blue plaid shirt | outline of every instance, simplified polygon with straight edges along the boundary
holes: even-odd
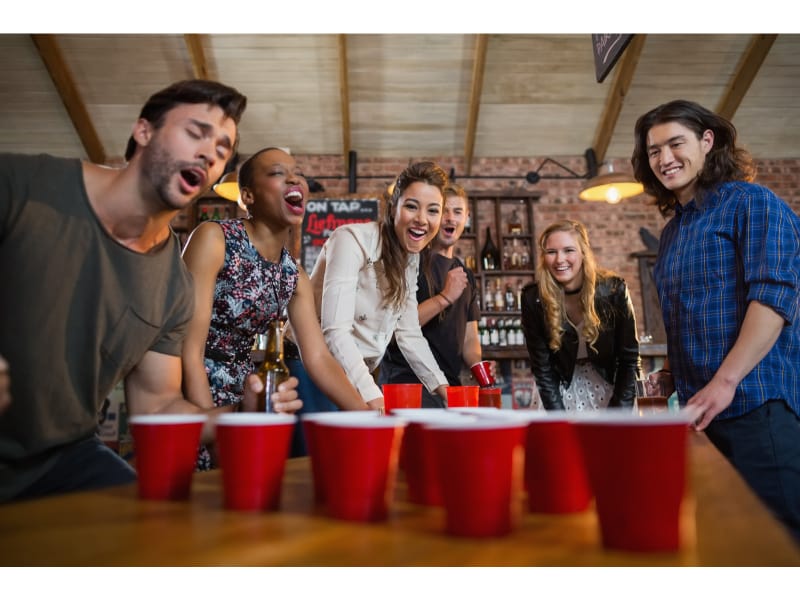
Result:
[[[669,360],[680,402],[684,403],[709,382],[735,343],[749,303],[754,299],[771,308],[784,318],[785,325],[777,341],[770,351],[738,385],[731,405],[716,417],[722,419],[743,415],[772,399],[783,399],[800,416],[800,219],[786,203],[765,187],[745,182],[728,182],[707,193],[699,207],[694,200],[677,210],[662,232],[654,273],[667,335]]]

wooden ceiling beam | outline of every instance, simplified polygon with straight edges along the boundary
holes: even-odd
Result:
[[[477,35],[473,64],[468,117],[464,149],[465,174],[470,176],[480,107],[488,41],[488,34]]]
[[[731,121],[736,112],[777,37],[775,34],[760,34],[752,37],[718,105],[716,113]]]
[[[347,41],[346,34],[338,34],[339,74],[340,100],[340,104],[342,127],[342,151],[344,159],[345,171],[350,170],[349,159],[351,145],[351,128],[349,106],[349,87],[348,72]]]
[[[615,68],[615,74],[608,94],[603,112],[592,145],[598,162],[603,162],[626,97],[630,89],[631,85],[645,41],[647,35],[635,34]]]
[[[184,34],[184,38],[191,60],[194,78],[199,79],[210,79],[207,61],[206,62],[201,36],[197,34]]]
[[[99,164],[106,164],[106,153],[90,117],[88,111],[54,36],[49,34],[36,34],[30,36],[58,92],[89,159],[93,162]]]

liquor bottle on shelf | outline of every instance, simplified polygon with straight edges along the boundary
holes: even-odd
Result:
[[[481,253],[481,261],[483,269],[487,271],[492,270],[496,270],[500,268],[500,254],[492,239],[491,234],[490,227],[486,226],[486,240]]]
[[[522,299],[523,283],[522,279],[518,279],[516,286],[516,297],[517,309],[521,310],[522,303]]]
[[[490,333],[489,328],[486,317],[481,317],[479,322],[480,338],[480,342],[481,346],[487,346],[491,345]]]
[[[508,344],[508,337],[507,333],[506,322],[502,319],[497,320],[498,340],[498,345],[501,347],[506,347]]]
[[[207,207],[202,207],[199,217],[199,221],[205,221],[209,220],[209,216]]]
[[[212,220],[221,220],[222,218],[221,213],[220,215],[219,205],[215,205],[213,213],[211,217]]]
[[[501,289],[501,284],[499,279],[495,280],[494,305],[496,311],[503,311],[505,302],[504,299],[504,295]]]
[[[484,310],[489,312],[495,310],[494,301],[494,295],[491,289],[489,280],[487,279],[485,282],[484,306],[483,307]]]
[[[275,412],[272,405],[271,396],[277,389],[278,385],[290,377],[290,372],[284,361],[283,354],[283,319],[277,318],[270,322],[266,337],[264,359],[257,371],[259,377],[264,385],[264,391],[258,396],[257,408],[258,412]]]
[[[507,283],[506,285],[504,301],[505,306],[505,310],[510,312],[515,310],[519,306],[517,306],[514,292],[512,291],[511,284]]]
[[[522,233],[522,223],[518,212],[515,208],[511,214],[510,218],[508,222],[508,230],[509,234],[513,235]]]
[[[510,269],[520,269],[521,256],[519,250],[518,244],[518,240],[514,238],[512,245],[512,249],[510,262],[511,264]]]
[[[520,255],[520,269],[530,269],[530,260],[529,247],[527,243],[524,243],[522,251]]]
[[[493,320],[489,320],[490,338],[490,345],[497,346],[499,343],[499,333],[496,325],[496,321],[492,319]]]

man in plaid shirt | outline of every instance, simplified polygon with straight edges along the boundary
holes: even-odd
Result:
[[[756,171],[749,153],[736,146],[736,130],[729,121],[693,102],[678,100],[659,106],[640,117],[635,126],[634,172],[665,217],[673,215],[662,232],[654,272],[668,340],[668,362],[663,375],[674,382],[680,403],[696,409],[699,415],[694,427],[705,434],[800,542],[800,219],[787,204],[768,189],[751,182]]]

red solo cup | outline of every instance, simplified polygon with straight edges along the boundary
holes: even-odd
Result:
[[[447,404],[448,408],[459,407],[478,407],[478,396],[479,386],[447,386]]]
[[[139,498],[155,500],[186,500],[190,496],[192,477],[194,472],[202,429],[207,417],[203,414],[151,414],[130,416],[129,423],[134,443],[135,462],[137,473]]]
[[[478,397],[478,407],[493,407],[498,409],[502,409],[502,402],[501,389],[496,387],[480,388],[479,390]]]
[[[492,386],[496,383],[495,379],[492,375],[491,364],[489,361],[484,360],[476,363],[471,366],[470,369],[473,375],[481,387],[487,387]]]
[[[405,422],[393,417],[368,419],[357,417],[351,419],[317,420],[313,426],[315,452],[319,465],[327,513],[333,518],[357,521],[379,521],[388,519],[388,511],[395,488],[400,447]],[[343,415],[356,415],[352,411]]]
[[[522,494],[525,422],[511,419],[476,419],[428,425],[445,507],[445,531],[451,535],[477,537],[500,536],[510,533],[517,524],[522,512]]]
[[[228,413],[216,417],[215,434],[223,484],[224,505],[226,509],[246,511],[273,511],[279,509],[284,470],[296,419],[294,415],[275,413]]]
[[[314,498],[315,503],[320,505],[325,503],[325,492],[322,480],[322,473],[321,458],[317,450],[315,439],[316,430],[315,426],[318,421],[334,422],[353,419],[376,419],[379,415],[378,411],[329,411],[331,412],[304,413],[301,418],[306,446],[310,459],[313,480]]]
[[[556,514],[582,512],[588,508],[593,497],[584,461],[582,449],[570,414],[563,411],[522,411],[527,419],[525,463],[525,485],[528,495],[528,508],[530,512]]]
[[[393,410],[399,408],[421,408],[422,402],[422,384],[416,383],[389,383],[383,384],[382,389],[384,396],[384,410],[386,415],[392,414]]]
[[[612,409],[591,414],[574,421],[582,449],[590,481],[594,494],[603,545],[609,549],[642,552],[675,552],[680,548],[680,509],[686,486],[686,455],[688,425],[696,416],[693,410],[674,413],[648,413],[640,416],[630,411],[616,411]]]
[[[413,503],[430,506],[442,506],[443,502],[437,467],[433,458],[433,444],[428,426],[455,420],[463,420],[464,416],[442,409],[396,409],[395,414],[407,423],[402,439],[400,457],[400,468],[405,472],[408,500]]]

